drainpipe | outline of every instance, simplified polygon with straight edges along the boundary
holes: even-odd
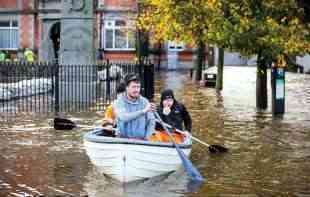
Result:
[[[38,31],[38,24],[39,26],[38,19],[38,4],[39,4],[38,0],[34,0],[34,19],[33,24],[34,30],[33,34],[34,32],[33,46],[35,51],[36,49],[38,55],[39,50],[38,52],[38,46],[36,40],[37,42],[37,37],[39,32]]]

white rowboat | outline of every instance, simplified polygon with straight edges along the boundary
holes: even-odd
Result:
[[[100,136],[101,129],[99,128],[85,134],[84,139],[84,143],[86,150],[86,152],[93,164],[97,167],[99,171],[121,182],[129,182],[153,177],[174,171],[182,166],[182,162],[173,144],[171,143],[152,142],[143,140],[123,138]],[[183,143],[178,145],[187,156],[190,155],[192,143],[190,139],[185,139]],[[190,138],[188,134],[186,138]]]

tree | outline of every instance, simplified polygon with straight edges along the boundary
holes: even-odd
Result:
[[[300,20],[303,15],[303,10],[298,8],[296,1],[292,0],[229,0],[225,1],[227,16],[223,18],[220,15],[217,24],[221,23],[221,25],[213,24],[212,28],[209,28],[209,39],[214,39],[215,42],[221,42],[224,47],[239,52],[243,55],[257,55],[257,83],[256,104],[259,109],[267,109],[267,67],[274,63],[284,59],[284,57],[300,55],[309,52],[310,48],[308,37],[309,37],[309,31],[304,23]]]
[[[304,18],[304,9],[299,8],[296,0],[195,0],[191,1],[179,0],[142,0],[147,7],[140,21],[141,26],[152,30],[156,38],[175,39],[193,43],[197,46],[202,43],[214,44],[220,48],[236,51],[246,56],[257,55],[257,107],[261,109],[267,108],[267,67],[274,63],[284,59],[284,57],[302,55],[310,52],[309,37],[309,30],[307,24],[300,21]],[[196,71],[199,71],[199,63]]]
[[[298,0],[297,3],[298,1],[298,6],[304,11],[303,18],[302,18],[304,23],[310,23],[310,2],[306,0]]]
[[[205,60],[205,52],[206,44],[208,41],[207,37],[208,25],[209,24],[214,12],[220,12],[218,1],[194,0],[196,1],[178,0],[142,0],[141,3],[143,3],[145,8],[144,13],[140,15],[139,26],[140,28],[144,28],[152,31],[155,40],[167,40],[182,41],[197,46],[197,60],[195,64],[196,75],[196,80],[201,80],[201,73]]]

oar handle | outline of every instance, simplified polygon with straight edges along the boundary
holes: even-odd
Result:
[[[158,122],[163,126],[164,130],[166,130],[168,134],[172,139],[172,142],[176,144],[174,141],[172,135],[171,137],[171,133],[166,126],[166,125],[161,118],[157,112],[154,112],[154,114]]]
[[[190,137],[194,140],[208,147],[210,147],[210,145],[205,142],[204,142],[196,137],[195,137],[191,134],[190,133]],[[162,121],[160,123],[164,124],[165,126],[169,128],[174,128],[172,126]],[[186,134],[186,132],[180,130],[176,128],[175,128],[177,132],[181,133],[182,134]]]
[[[206,147],[210,147],[210,145],[193,136],[191,134],[191,138],[196,141],[206,146]]]

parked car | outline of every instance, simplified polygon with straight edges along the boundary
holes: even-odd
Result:
[[[203,69],[202,76],[202,82],[204,86],[215,87],[216,83],[217,73],[217,67],[215,66],[211,67],[210,67],[204,70]]]

